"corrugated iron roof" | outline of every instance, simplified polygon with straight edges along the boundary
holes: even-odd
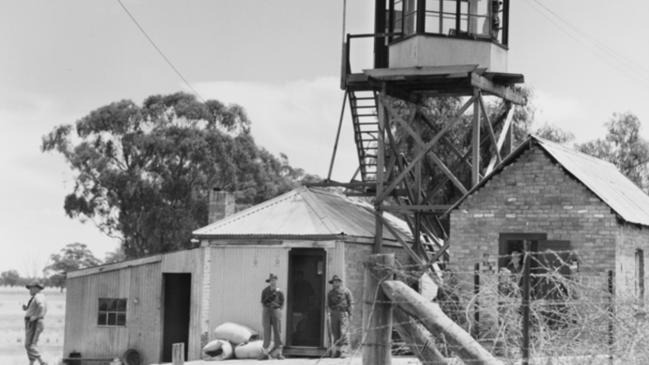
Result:
[[[649,226],[649,196],[623,174],[611,163],[580,152],[565,146],[535,136],[531,136],[523,143],[488,176],[482,182],[472,189],[450,209],[455,209],[466,198],[482,186],[490,179],[501,171],[507,165],[512,163],[525,151],[535,145],[540,147],[546,152],[571,175],[597,196],[625,221],[631,223]]]
[[[222,237],[226,238],[241,237],[271,237],[275,236],[288,237],[337,237],[344,236],[374,238],[375,228],[375,222],[373,206],[363,201],[319,188],[300,187],[282,195],[239,212],[193,232],[194,236],[214,238]],[[401,238],[408,241],[412,241],[412,236],[406,223],[395,216],[384,212],[384,217],[402,234]],[[395,241],[397,239],[389,232],[384,229],[384,239]]]

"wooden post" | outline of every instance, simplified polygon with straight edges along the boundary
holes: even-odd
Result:
[[[378,113],[377,157],[376,186],[376,197],[374,202],[375,214],[375,240],[373,248],[373,253],[377,254],[382,251],[383,227],[383,192],[385,161],[385,145],[384,141],[385,133],[385,128],[389,124],[386,118],[388,118],[385,108],[384,103],[386,99],[385,85],[384,85],[377,103]]]
[[[524,242],[523,271],[522,282],[523,280],[522,297],[522,349],[521,347],[522,355],[522,365],[529,365],[530,347],[530,273],[530,241],[526,240]]]
[[[480,179],[480,167],[481,163],[480,158],[480,142],[481,140],[480,135],[481,119],[480,96],[480,90],[476,88],[473,95],[474,100],[473,111],[473,118],[472,153],[472,176],[471,187],[475,186],[479,183]]]
[[[425,330],[421,325],[412,319],[402,310],[397,307],[393,309],[394,327],[401,337],[408,345],[412,351],[424,365],[429,364],[437,364],[442,365],[447,364],[447,361],[435,345],[434,340],[430,333]]]
[[[401,281],[391,280],[393,281],[386,281],[381,284],[384,293],[391,299],[395,306],[397,306],[411,317],[421,322],[431,334],[436,335],[443,334],[453,350],[464,363],[474,365],[504,365],[501,361],[497,359],[483,347],[468,333],[464,329],[447,317],[437,303],[428,301],[418,293]]]
[[[474,319],[475,325],[471,328],[473,329],[472,334],[475,339],[479,338],[480,332],[479,324],[480,318],[480,311],[478,299],[478,296],[480,288],[480,264],[476,263],[474,266],[474,293],[475,297],[474,306]]]
[[[369,257],[364,275],[363,304],[363,324],[364,336],[362,358],[362,365],[391,365],[391,343],[392,321],[392,305],[381,289],[380,285],[385,280],[391,280],[393,277],[392,270],[395,264],[395,259],[394,254],[376,254]]]
[[[172,344],[172,364],[175,365],[184,365],[184,356],[185,352],[184,348],[185,344],[183,343],[176,343]]]
[[[513,152],[514,148],[514,133],[513,135],[514,128],[513,121],[508,127],[506,131],[505,132],[505,138],[504,143],[501,150],[501,155],[503,158],[507,156]],[[513,109],[514,107],[512,104],[511,108]]]

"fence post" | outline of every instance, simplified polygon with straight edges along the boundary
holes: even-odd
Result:
[[[526,240],[524,242],[523,262],[522,289],[522,349],[522,365],[529,365],[530,335],[530,260],[530,241]]]
[[[476,263],[474,266],[474,293],[475,297],[474,306],[474,320],[475,324],[472,328],[472,336],[476,339],[478,339],[480,334],[479,321],[480,323],[480,312],[479,307],[478,296],[480,288],[480,264]]]
[[[391,280],[394,276],[392,272],[395,265],[395,258],[394,254],[376,254],[370,256],[367,263],[364,274],[363,307],[363,321],[365,334],[363,343],[362,360],[362,365],[391,365],[391,345],[392,323],[393,316],[392,309],[392,305],[380,286],[384,280]]]
[[[609,356],[609,360],[610,364],[614,364],[614,317],[615,313],[614,304],[614,274],[612,270],[608,270],[607,274],[608,278],[608,291],[609,295],[608,318],[608,338]]]
[[[185,344],[183,343],[176,343],[172,344],[172,364],[175,365],[184,365],[184,352],[185,354],[184,348]]]

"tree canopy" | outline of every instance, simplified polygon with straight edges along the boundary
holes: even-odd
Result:
[[[129,100],[114,102],[96,109],[72,125],[63,125],[56,128],[43,138],[42,150],[60,152],[76,175],[73,191],[64,198],[64,209],[71,218],[90,219],[106,233],[121,238],[124,254],[129,258],[190,247],[191,231],[207,224],[207,198],[209,190],[215,187],[234,192],[239,204],[256,204],[293,188],[298,181],[308,176],[300,169],[295,169],[256,144],[250,132],[251,123],[242,107],[237,105],[225,105],[217,100],[199,101],[192,95],[183,92],[169,95],[154,95],[145,99],[141,106]]]
[[[564,144],[572,141],[576,138],[573,133],[563,130],[553,125],[547,123],[537,129],[534,134],[540,137],[557,143]]]
[[[56,286],[63,288],[65,282],[66,274],[70,271],[101,265],[101,261],[95,257],[85,244],[79,243],[70,243],[61,249],[59,253],[52,254],[50,257],[50,263],[43,270],[49,280],[49,285]]]
[[[13,287],[19,284],[21,279],[20,274],[15,270],[8,270],[1,273],[0,274],[0,284]]]
[[[610,120],[606,123],[607,133],[605,137],[577,145],[578,149],[583,152],[610,162],[614,164],[620,171],[637,185],[645,191],[649,191],[649,142],[640,136],[641,123],[638,117],[631,113],[615,113]]]

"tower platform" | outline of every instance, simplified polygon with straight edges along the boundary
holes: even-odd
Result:
[[[487,72],[485,68],[481,68],[476,65],[455,65],[453,66],[441,66],[419,67],[366,69],[359,73],[351,73],[346,75],[343,81],[346,89],[350,91],[379,91],[384,87],[387,94],[403,98],[407,95],[419,94],[427,96],[468,96],[473,95],[475,87],[481,89],[485,94],[498,96],[515,104],[524,104],[525,102],[522,96],[515,92],[510,87],[524,82],[523,74]]]

